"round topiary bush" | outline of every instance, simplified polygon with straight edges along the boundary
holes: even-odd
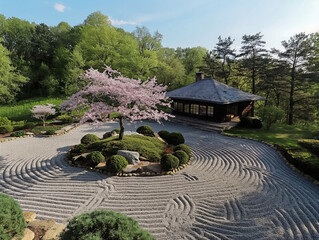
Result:
[[[14,237],[20,237],[23,235],[24,231],[27,226],[24,217],[23,213],[17,201],[16,201],[11,197],[7,195],[0,193],[0,239],[5,240],[10,240]]]
[[[173,145],[177,145],[182,144],[186,141],[185,140],[183,136],[180,132],[172,132],[171,134],[170,132],[166,140],[167,142],[168,143]]]
[[[57,132],[55,130],[51,129],[49,130],[47,130],[45,134],[48,135],[53,135]]]
[[[139,129],[138,127],[136,131],[141,134],[147,136],[153,137],[154,135],[152,128],[153,127],[151,127],[147,125],[142,125],[144,126],[140,126]]]
[[[91,166],[95,166],[104,161],[104,157],[101,152],[97,151],[93,151],[93,152],[89,154],[86,158],[86,159],[89,163]]]
[[[61,235],[61,240],[82,240],[87,239],[102,240],[122,240],[126,239],[151,240],[155,240],[155,238],[149,233],[141,228],[138,224],[136,220],[121,213],[116,212],[107,210],[97,210],[92,212],[83,214],[75,217],[69,220],[67,227]]]
[[[162,170],[168,171],[172,169],[177,168],[179,165],[179,159],[175,156],[172,154],[166,154],[162,156],[161,160],[161,164]]]
[[[86,135],[82,137],[81,141],[81,145],[82,144],[88,145],[91,144],[100,140],[96,135],[92,134],[86,134]]]
[[[179,150],[181,150],[188,154],[189,157],[191,155],[191,151],[190,147],[184,144],[180,144],[178,145],[174,148],[174,150],[175,152]]]
[[[75,156],[79,155],[83,153],[86,153],[84,152],[88,149],[87,148],[84,144],[80,144],[75,146],[71,149],[70,153],[72,157]]]
[[[0,134],[3,134],[8,133],[13,131],[13,126],[11,125],[4,125],[0,126]]]
[[[122,171],[128,164],[128,163],[125,157],[118,155],[114,155],[108,160],[107,164],[107,168],[113,173],[118,173]]]
[[[179,159],[179,165],[181,165],[186,164],[189,160],[189,155],[185,152],[182,150],[178,150],[172,154],[175,156]]]
[[[26,132],[22,130],[20,131],[18,131],[11,134],[10,137],[20,137],[26,135]]]
[[[166,141],[169,135],[169,132],[165,130],[162,130],[158,132],[159,136],[164,140]]]

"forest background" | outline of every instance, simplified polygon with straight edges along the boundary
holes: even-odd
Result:
[[[257,104],[256,109],[263,105],[274,106],[284,111],[285,115],[282,121],[290,125],[294,123],[319,126],[319,33],[308,34],[298,32],[290,38],[282,41],[282,49],[266,49],[262,33],[257,33],[253,35],[244,35],[241,40],[241,48],[234,49],[234,39],[230,36],[220,36],[216,45],[213,49],[206,49],[202,47],[182,48],[168,48],[162,45],[162,35],[158,31],[151,33],[146,27],[138,26],[135,31],[131,32],[112,26],[110,19],[100,12],[94,12],[87,17],[82,24],[73,27],[64,21],[55,26],[48,26],[43,23],[39,24],[33,23],[14,17],[8,18],[0,14],[0,105],[6,105],[32,97],[58,97],[64,99],[81,89],[87,84],[86,80],[80,77],[83,72],[91,67],[103,71],[105,64],[120,71],[125,76],[144,80],[156,76],[159,83],[166,85],[171,90],[187,85],[195,81],[195,72],[202,71],[207,76],[236,88],[266,97],[267,101]]]

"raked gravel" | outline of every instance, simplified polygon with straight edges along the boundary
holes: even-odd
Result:
[[[319,187],[292,171],[272,148],[256,141],[234,138],[171,123],[160,124],[147,122],[156,132],[163,129],[182,132],[194,155],[194,160],[192,164],[174,175],[143,177],[109,177],[105,175],[69,166],[63,158],[72,145],[78,144],[82,136],[90,132],[101,137],[106,132],[118,127],[118,123],[112,122],[101,125],[82,125],[64,135],[48,138],[23,138],[8,142],[0,143],[0,191],[14,197],[25,211],[33,211],[37,213],[37,218],[53,219],[60,223],[66,223],[69,218],[82,213],[99,209],[109,209],[124,213],[136,219],[142,227],[148,230],[158,239],[311,239],[319,239]],[[126,125],[127,130],[134,130],[143,123]]]

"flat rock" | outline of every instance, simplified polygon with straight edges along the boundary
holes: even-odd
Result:
[[[129,173],[136,172],[139,168],[140,167],[133,168],[135,167],[129,167],[131,168],[127,168],[123,169],[123,173]]]
[[[23,212],[24,217],[26,222],[29,223],[35,220],[36,216],[36,213],[32,212]]]
[[[28,226],[32,227],[32,228],[46,231],[52,227],[54,224],[55,226],[55,221],[51,219],[49,220],[36,220],[32,222],[29,223]]]
[[[158,173],[162,172],[161,171],[161,165],[159,164],[151,164],[147,166],[144,166],[143,169],[144,171],[148,171]]]
[[[29,229],[27,227],[24,232],[24,234],[22,238],[20,239],[23,240],[33,240],[35,236],[35,233]],[[17,238],[12,238],[12,240],[17,240]]]
[[[137,152],[125,150],[119,150],[117,151],[117,155],[119,155],[124,156],[127,160],[129,164],[131,164],[136,165],[140,163],[139,157],[140,157],[139,153]]]
[[[75,126],[72,125],[68,125],[60,129],[66,131],[72,130],[71,129]]]
[[[34,135],[34,133],[30,132],[26,132],[26,135]]]
[[[57,134],[62,134],[66,132],[63,130],[58,130],[54,133]]]
[[[61,239],[59,237],[61,233],[66,227],[66,225],[62,224],[56,224],[52,226],[45,234],[42,239],[43,240],[57,240]]]

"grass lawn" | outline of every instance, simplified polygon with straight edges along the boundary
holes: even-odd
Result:
[[[36,97],[38,98],[33,98],[25,100],[20,101],[14,104],[8,105],[1,105],[0,108],[0,116],[2,117],[6,117],[11,120],[14,121],[19,121],[26,120],[29,122],[35,121],[37,122],[39,121],[33,118],[30,111],[33,106],[38,105],[42,105],[48,103],[55,104],[53,105],[59,106],[62,102],[65,99],[61,98],[42,98]]]
[[[264,141],[273,144],[277,144],[287,146],[298,146],[298,139],[304,139],[311,138],[315,136],[315,134],[319,135],[319,128],[311,127],[303,127],[297,126],[291,125],[293,126],[282,124],[273,124],[269,130],[264,129],[266,128],[258,129],[235,128],[225,131],[226,136],[227,135],[240,136],[252,138]]]
[[[65,125],[48,126],[37,126],[32,129],[31,132],[39,134],[42,131],[47,131],[52,130],[56,131],[59,130],[67,125],[68,124],[63,124]]]

